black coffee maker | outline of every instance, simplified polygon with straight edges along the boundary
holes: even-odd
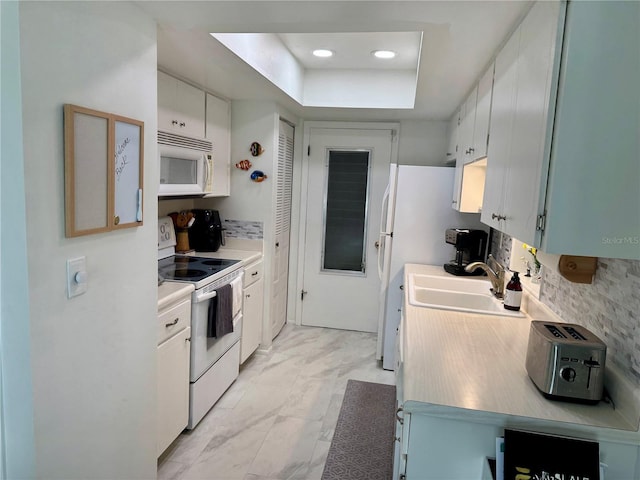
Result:
[[[478,269],[473,272],[467,272],[464,270],[467,265],[476,261],[485,261],[485,254],[488,234],[484,230],[463,229],[447,229],[445,232],[445,242],[455,246],[456,251],[454,259],[444,265],[445,271],[454,275],[481,275],[485,273],[482,270]]]
[[[223,228],[218,210],[199,209],[195,209],[191,211],[194,215],[194,222],[189,231],[189,241],[191,248],[197,251],[208,252],[216,252],[224,242]]]

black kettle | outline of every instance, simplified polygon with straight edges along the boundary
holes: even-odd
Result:
[[[191,247],[197,251],[208,252],[214,252],[218,250],[220,246],[225,244],[224,240],[223,229],[219,213],[217,210],[201,209],[195,209],[191,211],[194,215],[194,223],[188,231],[189,235],[189,242]]]

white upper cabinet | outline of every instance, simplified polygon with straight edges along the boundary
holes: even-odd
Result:
[[[453,162],[457,159],[458,149],[458,127],[460,119],[460,113],[458,110],[452,117],[449,122],[448,129],[448,147],[446,155],[446,163]]]
[[[549,2],[541,1],[536,3],[496,58],[485,191],[481,220],[486,224],[550,253],[636,259],[640,259],[640,98],[637,90],[640,80],[640,2]]]
[[[477,213],[481,211],[484,186],[484,175],[486,162],[476,163],[487,156],[487,148],[494,69],[494,64],[492,63],[460,108],[457,116],[458,120],[455,132],[456,169],[452,207],[457,210],[464,213]],[[449,146],[449,153],[453,150],[453,130],[455,117],[450,121]],[[474,163],[477,168],[465,169],[466,164]]]
[[[487,152],[491,106],[491,102],[494,74],[494,64],[492,63],[480,80],[477,87],[477,97],[474,128],[473,143],[471,153],[472,161],[487,156]]]
[[[481,220],[488,225],[531,244],[540,245],[540,231],[536,229],[538,217],[543,211],[544,200],[541,186],[542,174],[548,164],[548,156],[544,154],[548,139],[547,125],[553,120],[553,112],[548,111],[554,100],[552,81],[557,78],[556,49],[562,45],[557,39],[561,3],[555,2],[537,2],[496,58],[485,191]]]
[[[488,152],[489,159],[486,174],[484,195],[481,220],[485,224],[500,231],[504,231],[502,215],[498,213],[502,210],[507,167],[510,156],[511,139],[516,97],[516,73],[518,52],[520,36],[520,29],[517,29],[495,59],[495,74],[491,112],[490,137]]]
[[[476,112],[477,90],[477,84],[470,93],[461,109],[462,113],[458,136],[459,146],[464,164],[474,159],[474,147],[473,149]]]
[[[207,93],[206,96],[206,138],[212,142],[213,146],[213,177],[212,192],[209,196],[230,196],[230,102]]]
[[[461,117],[464,111],[464,104],[454,115],[450,122],[449,139],[449,149],[447,153],[447,159],[455,159],[455,167],[454,186],[452,200],[452,209],[459,210],[460,197],[461,193],[462,173],[464,161],[464,155],[459,144],[459,134],[461,121]],[[453,154],[453,156],[449,156],[449,152]]]
[[[172,132],[187,136],[205,138],[205,92],[162,72],[158,71],[158,129]]]
[[[555,253],[568,253],[614,258],[640,259],[640,2],[577,2],[568,5],[563,54],[559,84],[547,191],[546,226],[542,240],[543,250]]]

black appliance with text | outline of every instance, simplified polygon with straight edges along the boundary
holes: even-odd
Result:
[[[225,244],[222,223],[218,210],[200,209],[195,209],[191,211],[194,215],[194,222],[192,226],[189,230],[189,242],[191,247],[197,251],[206,252],[216,252],[221,246]]]
[[[465,268],[468,264],[478,261],[484,262],[488,236],[486,232],[482,230],[470,229],[447,229],[445,232],[445,241],[455,247],[455,258],[444,265],[445,271],[454,275],[481,275],[485,272],[479,269],[472,272],[466,272]]]

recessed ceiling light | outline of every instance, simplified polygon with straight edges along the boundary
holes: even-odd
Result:
[[[371,53],[375,56],[375,57],[383,59],[390,59],[395,57],[396,56],[396,52],[387,50],[376,50]]]
[[[326,49],[317,49],[312,52],[314,56],[318,57],[325,58],[333,56],[333,51]]]

